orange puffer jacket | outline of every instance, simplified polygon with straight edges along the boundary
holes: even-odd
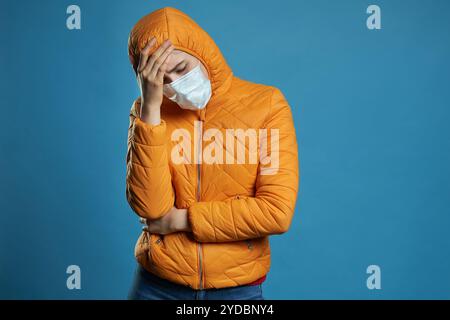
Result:
[[[161,109],[161,124],[151,126],[140,119],[140,97],[131,106],[127,156],[126,194],[129,205],[137,215],[150,219],[160,218],[174,206],[187,209],[192,232],[179,232],[163,235],[143,232],[136,243],[135,254],[137,261],[148,271],[167,280],[196,289],[221,288],[247,284],[265,276],[270,268],[270,256],[269,235],[280,234],[288,230],[293,216],[299,185],[299,168],[296,136],[291,110],[283,94],[275,87],[249,82],[235,76],[212,38],[186,14],[174,8],[166,7],[153,12],[139,20],[130,33],[129,44],[129,55],[135,71],[140,52],[152,36],[156,36],[158,46],[168,37],[176,49],[185,51],[199,59],[207,69],[212,88],[212,96],[205,109],[195,111],[182,109],[175,103],[164,97]]]

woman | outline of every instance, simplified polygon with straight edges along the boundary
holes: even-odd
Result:
[[[138,268],[129,298],[136,299],[263,299],[262,286],[270,267],[269,236],[286,232],[290,225],[296,202],[299,180],[299,169],[296,137],[290,108],[282,93],[275,87],[250,82],[234,76],[217,46],[207,33],[188,16],[177,9],[167,7],[155,11],[139,20],[130,33],[129,42],[129,54],[142,95],[132,104],[128,137],[126,195],[132,209],[146,226],[136,244],[135,251]]]

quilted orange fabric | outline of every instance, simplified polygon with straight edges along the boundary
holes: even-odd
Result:
[[[143,232],[136,243],[135,254],[137,261],[147,270],[170,281],[197,289],[221,288],[247,284],[267,274],[270,268],[270,255],[269,236],[286,232],[290,226],[294,211],[299,185],[299,166],[296,135],[291,110],[282,92],[275,87],[249,82],[235,76],[212,38],[186,14],[174,8],[166,7],[155,11],[139,20],[130,33],[128,50],[131,62],[136,70],[139,53],[152,36],[156,36],[158,46],[168,37],[176,49],[185,51],[199,59],[207,69],[212,86],[212,96],[206,108],[198,111],[184,110],[165,97],[161,109],[161,124],[151,126],[140,119],[140,97],[133,102],[130,112],[127,155],[126,194],[129,205],[137,215],[151,219],[159,218],[173,206],[187,209],[192,232],[177,232],[165,236]],[[250,147],[251,134],[240,139],[234,136],[233,154],[224,141],[230,129],[240,130],[245,133],[253,130],[266,129],[267,134],[258,141],[256,150]],[[245,151],[245,159],[233,159],[240,149]],[[204,156],[209,151],[214,161]],[[277,138],[278,143],[272,144],[272,138]]]

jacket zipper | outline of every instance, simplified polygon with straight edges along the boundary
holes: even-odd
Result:
[[[198,135],[198,139],[199,139],[198,143],[197,172],[197,202],[199,202],[201,197],[201,170],[202,148],[202,138],[203,120],[200,119],[200,125]],[[202,252],[202,247],[201,243],[198,243],[199,268],[199,286],[200,290],[203,289],[203,270],[202,263],[203,265],[202,259],[203,261]]]

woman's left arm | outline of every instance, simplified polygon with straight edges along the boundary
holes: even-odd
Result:
[[[265,128],[270,129],[279,129],[279,165],[273,174],[262,174],[260,169],[256,181],[256,193],[254,197],[247,197],[224,201],[196,202],[188,208],[187,216],[194,238],[200,242],[220,242],[235,241],[260,237],[275,234],[280,234],[285,232],[289,229],[294,212],[299,186],[299,165],[296,135],[291,110],[282,92],[275,88],[272,97],[271,109]],[[277,150],[271,150],[272,153]]]

